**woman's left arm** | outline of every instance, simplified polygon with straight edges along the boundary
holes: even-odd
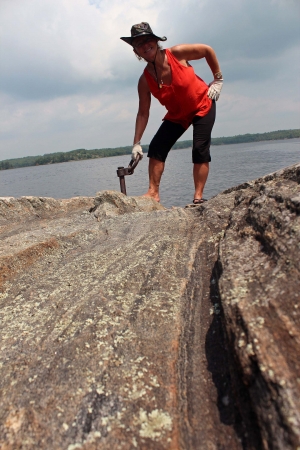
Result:
[[[178,61],[184,63],[185,65],[186,61],[197,60],[205,58],[212,72],[214,79],[209,85],[208,94],[207,94],[211,99],[218,100],[222,87],[223,83],[223,79],[218,60],[215,52],[212,47],[205,44],[182,44],[170,48],[171,53],[175,56]]]
[[[216,54],[212,47],[205,44],[181,44],[170,48],[171,53],[180,61],[186,61],[197,60],[205,58],[213,74],[220,72],[220,68]]]

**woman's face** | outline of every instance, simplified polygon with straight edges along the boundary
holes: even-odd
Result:
[[[151,60],[155,58],[157,49],[157,39],[153,36],[149,35],[148,37],[147,35],[145,36],[138,37],[134,39],[132,45],[137,55],[145,59],[146,60]]]

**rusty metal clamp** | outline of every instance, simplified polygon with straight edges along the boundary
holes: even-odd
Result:
[[[132,175],[134,172],[134,170],[139,162],[141,158],[139,154],[138,154],[135,160],[131,160],[128,167],[126,168],[122,167],[118,167],[117,171],[117,176],[119,177],[120,181],[120,186],[121,192],[125,195],[127,195],[126,191],[125,176],[128,175]]]

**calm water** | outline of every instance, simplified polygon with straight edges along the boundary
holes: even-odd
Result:
[[[24,168],[0,171],[0,197],[9,196],[17,197],[24,196],[35,196],[59,198],[69,198],[75,196],[94,196],[99,190],[115,190],[120,191],[119,182],[116,172],[118,166],[128,167],[130,155],[115,157]],[[204,197],[209,198],[229,187],[254,179],[300,161],[300,139],[217,146],[211,146],[212,161],[209,177],[207,182]],[[165,171],[161,184],[161,202],[165,207],[178,206],[183,206],[193,200],[193,188],[191,154],[191,149],[171,151],[167,159]],[[136,169],[134,174],[125,178],[128,195],[142,195],[146,190],[148,185],[147,164],[149,159],[145,156]]]

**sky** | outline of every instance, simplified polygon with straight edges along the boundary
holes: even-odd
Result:
[[[225,81],[217,105],[217,117],[212,136],[217,137],[300,128],[300,26],[300,0],[142,0],[0,0],[0,160],[85,148],[89,149],[132,145],[138,103],[137,83],[146,63],[137,60],[128,44],[120,40],[120,36],[130,36],[131,26],[142,21],[149,22],[155,34],[167,37],[164,48],[183,43],[205,43],[215,49]],[[153,99],[147,128],[141,142],[148,144],[160,125],[165,112],[165,108]],[[212,75],[205,60],[191,62],[196,73],[208,83],[212,81]],[[193,131],[189,128],[180,140],[191,139]]]

